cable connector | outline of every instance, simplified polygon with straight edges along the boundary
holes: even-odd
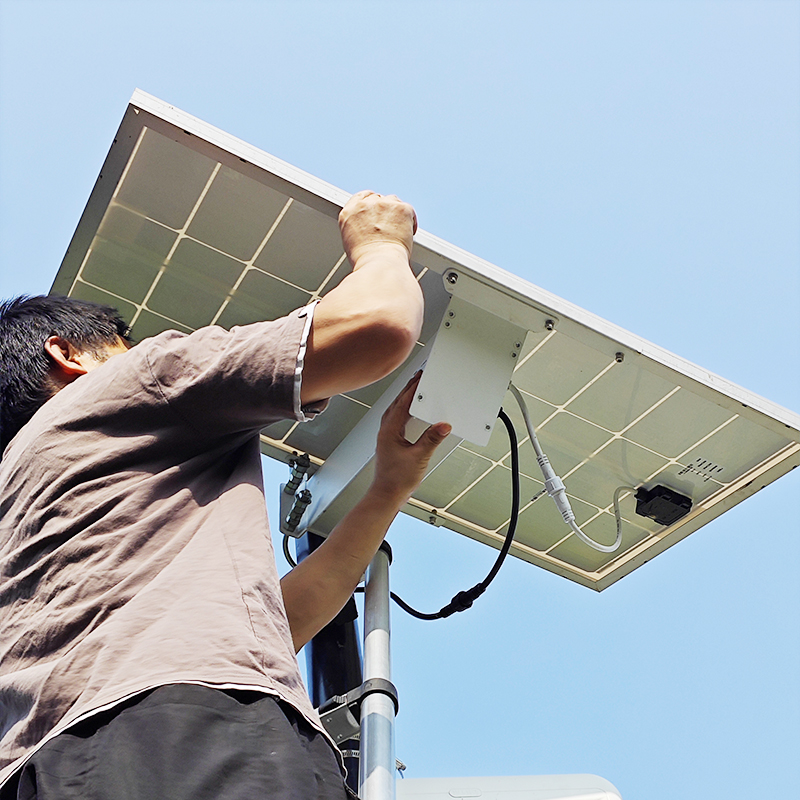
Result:
[[[512,382],[508,387],[515,398],[520,408],[531,443],[535,451],[538,463],[543,474],[546,492],[554,501],[562,517],[579,539],[589,546],[598,551],[606,553],[614,552],[621,545],[621,519],[617,512],[617,536],[613,545],[609,546],[603,545],[595,541],[586,535],[575,522],[575,516],[570,504],[563,481],[555,473],[537,438],[535,430],[529,416],[527,406],[521,393]]]
[[[552,468],[546,455],[540,457],[536,457],[545,479],[545,489],[549,497],[551,497],[555,503],[565,522],[568,524],[575,520],[575,516],[566,493],[566,488],[561,478],[557,476]]]
[[[306,452],[300,456],[289,461],[289,466],[291,470],[291,476],[289,481],[284,487],[283,492],[290,495],[295,494],[311,465],[310,458]]]
[[[296,530],[303,515],[312,498],[311,492],[304,488],[295,498],[295,502],[285,522],[285,527],[291,532]]]
[[[445,618],[450,616],[455,613],[464,611],[470,608],[475,600],[481,596],[485,591],[485,587],[480,583],[467,590],[461,591],[454,596],[449,603],[442,608],[439,613],[440,618]]]

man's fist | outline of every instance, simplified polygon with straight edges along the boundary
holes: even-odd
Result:
[[[417,228],[416,214],[411,206],[394,195],[385,196],[369,191],[361,191],[351,197],[340,213],[339,222],[345,252],[355,268],[359,259],[372,248],[386,244],[402,246],[406,252],[406,257],[410,259],[413,242],[413,236]]]

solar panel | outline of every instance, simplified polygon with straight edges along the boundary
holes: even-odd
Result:
[[[633,487],[621,493],[622,546],[614,553],[592,550],[572,533],[543,489],[544,484],[518,408],[503,382],[498,397],[520,435],[522,510],[511,554],[589,587],[603,589],[800,463],[800,416],[752,394],[422,230],[416,236],[412,264],[427,301],[421,338],[408,363],[435,359],[449,366],[463,396],[477,402],[490,383],[463,363],[447,336],[458,327],[478,349],[481,329],[508,343],[508,375],[523,394],[542,446],[565,485],[578,524],[587,535],[604,544],[613,542],[617,531],[612,499],[618,487]],[[115,305],[130,323],[137,341],[169,328],[188,332],[207,324],[229,326],[278,317],[330,291],[349,272],[335,218],[349,195],[138,90],[129,105],[53,285],[52,292]],[[510,451],[504,428],[480,419],[477,431],[447,449],[404,510],[414,516],[500,548],[509,519]],[[262,431],[262,452],[283,461],[305,451],[319,470],[404,372],[404,367],[376,384],[333,399],[327,412],[309,423],[280,422]],[[633,489],[662,487],[691,501],[691,511],[667,525],[638,513]],[[417,397],[412,412],[426,419],[425,400]]]

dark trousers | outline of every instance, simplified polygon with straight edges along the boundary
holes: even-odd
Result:
[[[286,800],[346,800],[349,796],[330,744],[290,706],[258,692],[222,691],[194,685],[171,685],[158,688],[119,707],[86,720],[51,740],[27,762],[18,777],[0,792],[1,800],[256,800],[263,798]]]

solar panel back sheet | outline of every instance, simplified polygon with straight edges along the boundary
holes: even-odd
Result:
[[[587,535],[606,545],[614,541],[616,528],[612,499],[617,487],[665,487],[691,500],[690,512],[668,526],[637,514],[633,491],[621,492],[622,546],[612,554],[590,548],[572,533],[543,489],[543,481],[519,411],[510,392],[501,401],[520,435],[522,504],[512,555],[600,591],[800,463],[800,416],[729,383],[545,291],[420,230],[416,237],[412,264],[426,298],[425,323],[413,358],[424,359],[459,300],[446,276],[455,274],[469,290],[466,300],[501,325],[511,320],[522,334],[514,355],[512,382],[523,392],[542,447],[565,484],[579,525]],[[171,328],[188,332],[211,323],[227,327],[278,317],[330,291],[351,269],[343,253],[336,217],[349,195],[138,90],[133,96],[51,291],[116,306],[130,323],[136,341]],[[510,515],[510,450],[504,427],[495,425],[485,444],[462,441],[430,472],[404,511],[427,522],[447,527],[495,547],[501,546]],[[328,410],[311,423],[282,422],[265,429],[261,438],[264,454],[286,461],[295,453],[307,452],[318,469],[394,381],[391,375],[379,383],[333,399]],[[485,390],[480,373],[470,379],[475,395]]]

